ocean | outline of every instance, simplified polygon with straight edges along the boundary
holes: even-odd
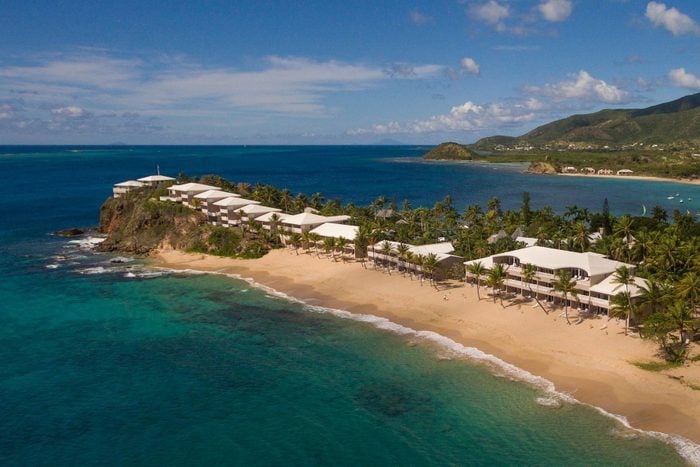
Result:
[[[154,173],[157,164],[168,175],[217,173],[234,181],[261,182],[364,204],[381,195],[410,199],[413,206],[432,204],[450,193],[459,208],[497,195],[505,208],[518,206],[523,190],[531,193],[533,207],[550,204],[559,211],[572,204],[596,210],[606,196],[613,212],[641,212],[641,204],[673,207],[665,197],[676,192],[700,201],[700,188],[678,184],[523,175],[519,167],[421,162],[419,147],[0,147],[0,337],[1,465],[526,465],[683,465],[684,461],[672,445],[630,429],[590,407],[570,402],[547,389],[547,385],[497,361],[407,329],[343,312],[311,307],[240,279],[221,276],[150,271],[137,260],[113,264],[113,257],[92,252],[84,243],[48,235],[59,228],[96,225],[100,203],[111,194],[112,183]]]

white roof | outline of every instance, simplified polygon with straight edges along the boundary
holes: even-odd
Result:
[[[208,190],[198,194],[193,197],[196,199],[218,199],[218,200],[230,197],[238,197],[238,194],[230,193],[216,189],[214,190]]]
[[[511,256],[517,258],[521,265],[529,263],[539,267],[554,270],[554,271],[569,268],[575,268],[583,270],[587,272],[589,276],[595,276],[601,274],[609,274],[615,271],[616,268],[623,265],[634,268],[634,266],[606,258],[605,256],[597,253],[588,252],[584,253],[561,250],[539,246],[532,246],[493,255],[488,257],[465,262],[465,264],[480,262],[487,268],[492,267],[494,258]]]
[[[625,285],[614,283],[614,275],[610,275],[598,284],[593,285],[590,289],[591,292],[606,294],[612,296],[625,291]],[[634,284],[629,285],[629,290],[631,297],[635,297],[641,295],[640,287],[646,286],[646,281],[639,277],[634,277]]]
[[[354,241],[359,229],[359,226],[333,223],[325,223],[311,230],[311,233],[314,233],[324,237],[344,238],[350,241]]]
[[[419,254],[425,256],[432,253],[438,255],[442,254],[445,255],[453,252],[454,248],[451,242],[442,242],[440,243],[421,245],[413,245],[407,244],[411,252],[417,255]],[[374,245],[375,251],[381,251],[383,244],[387,241],[381,241]],[[394,251],[397,251],[397,248],[400,244],[400,242],[388,241]]]
[[[144,177],[138,179],[138,181],[143,182],[151,182],[166,181],[170,181],[175,180],[175,178],[162,175],[153,175]]]
[[[201,192],[209,190],[219,190],[218,187],[202,184],[196,183],[187,183],[179,185],[172,185],[168,190],[183,192],[193,192],[197,191]]]
[[[272,218],[272,216],[276,214],[278,216],[279,220],[283,220],[290,215],[282,212],[271,211],[264,214],[256,218],[257,221],[262,222],[271,222]]]
[[[538,239],[533,237],[517,236],[515,239],[516,242],[520,242],[525,243],[527,247],[535,246],[537,244],[538,240]]]
[[[350,216],[345,215],[335,216],[322,216],[317,214],[306,212],[304,212],[299,214],[293,215],[286,218],[283,223],[286,224],[298,226],[309,225],[316,225],[331,222],[342,222],[350,219]]]
[[[254,205],[256,204],[260,204],[260,202],[252,200],[242,198],[235,196],[230,196],[215,202],[213,205],[221,207],[240,207],[245,206],[250,204]]]
[[[144,184],[138,181],[132,180],[128,180],[123,182],[117,183],[113,186],[118,187],[142,187]]]
[[[239,209],[236,209],[236,211],[245,213],[246,214],[261,214],[269,212],[280,212],[281,209],[261,205],[257,204],[249,204]]]

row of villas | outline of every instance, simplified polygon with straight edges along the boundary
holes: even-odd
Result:
[[[553,285],[558,273],[563,270],[568,270],[576,281],[577,298],[568,298],[569,304],[596,313],[608,313],[610,306],[610,298],[625,290],[623,285],[614,283],[613,275],[618,266],[627,266],[633,273],[636,266],[612,260],[602,255],[590,252],[582,253],[567,251],[535,245],[534,239],[517,237],[526,241],[527,247],[465,262],[465,266],[479,262],[488,270],[498,263],[504,264],[508,275],[505,284],[507,291],[525,296],[533,296],[544,301],[559,301],[563,299],[560,293],[555,291]],[[308,210],[298,214],[285,213],[280,209],[263,205],[257,201],[244,198],[239,194],[223,191],[219,187],[197,183],[173,184],[168,187],[168,195],[161,197],[161,201],[168,201],[182,204],[205,214],[210,224],[228,227],[235,227],[255,222],[260,223],[266,230],[277,229],[283,241],[288,240],[288,234],[311,232],[322,238],[345,238],[348,242],[347,248],[355,252],[354,242],[360,227],[346,224],[350,217],[345,215],[337,216],[323,216]],[[454,265],[463,262],[462,258],[453,254],[454,248],[450,241],[424,245],[406,245],[407,249],[414,257],[434,255],[437,262],[436,278],[444,277]],[[406,260],[406,256],[400,254],[401,243],[388,241],[370,245],[367,252],[368,259],[397,268],[404,267],[421,273],[421,266]],[[175,179],[158,174],[115,184],[113,192],[115,198],[142,187],[172,183]],[[526,263],[536,266],[535,278],[529,283],[524,280],[522,268]],[[635,283],[628,288],[632,298],[639,296],[643,280],[635,277]],[[466,280],[473,282],[480,280],[470,273],[467,266]]]
[[[507,274],[505,282],[506,291],[551,302],[564,300],[562,294],[554,290],[554,284],[560,271],[568,271],[576,282],[577,299],[569,296],[568,305],[595,313],[609,313],[611,298],[625,290],[625,286],[614,282],[613,275],[618,267],[625,266],[632,272],[637,268],[633,265],[612,260],[600,254],[591,252],[580,253],[539,246],[531,246],[505,252],[483,258],[465,262],[467,281],[475,282],[480,279],[469,272],[469,266],[480,262],[488,271],[496,264],[504,264]],[[641,287],[645,285],[643,279],[635,277],[634,283],[627,287],[633,300],[641,294]],[[525,281],[523,270],[525,264],[534,265],[536,272],[530,283]]]
[[[210,224],[226,227],[236,227],[248,224],[254,221],[267,230],[275,229],[280,235],[283,242],[287,242],[291,233],[313,233],[322,238],[342,238],[348,241],[346,248],[357,256],[354,242],[360,227],[345,223],[351,218],[347,215],[333,216],[321,216],[308,207],[304,212],[297,214],[284,213],[281,209],[264,205],[255,200],[247,199],[236,193],[226,192],[219,187],[198,183],[172,184],[168,189],[168,195],[160,197],[161,201],[175,202],[200,211],[207,216],[207,220]],[[452,255],[454,248],[450,241],[426,245],[407,245],[410,252],[416,256],[435,255],[437,263],[436,278],[445,276],[450,267],[463,261],[461,257]],[[404,262],[399,256],[399,243],[389,241],[390,251],[384,250],[384,241],[368,247],[367,256],[373,261],[400,267]],[[159,175],[114,184],[113,193],[115,198],[147,186],[156,186],[166,183],[172,183],[175,179]],[[413,264],[413,271],[421,272],[421,265]]]
[[[603,168],[597,170],[592,167],[584,167],[579,170],[579,169],[573,166],[566,166],[561,169],[561,172],[565,174],[573,174],[578,173],[592,175],[611,175],[615,174],[619,176],[631,175],[635,172],[629,169],[621,169],[616,171],[616,172],[611,169]]]

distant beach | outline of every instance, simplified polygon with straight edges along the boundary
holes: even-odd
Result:
[[[366,270],[359,263],[334,261],[311,254],[297,254],[288,250],[275,250],[259,260],[240,260],[168,250],[160,252],[152,261],[153,265],[165,268],[195,270],[239,275],[311,304],[346,310],[350,312],[380,316],[412,329],[436,332],[466,346],[475,347],[554,383],[558,391],[569,395],[582,402],[625,417],[634,428],[672,434],[700,443],[700,392],[693,388],[700,386],[700,371],[697,366],[679,368],[663,374],[638,369],[630,362],[647,362],[653,359],[656,349],[655,345],[636,336],[624,337],[622,323],[601,317],[583,319],[576,325],[567,325],[558,308],[546,314],[532,301],[505,303],[505,309],[491,300],[486,287],[481,287],[481,300],[477,299],[476,287],[456,282],[441,286],[439,290],[394,272],[390,275],[369,266]]]
[[[572,173],[558,173],[557,175],[573,177],[594,178],[630,179],[633,180],[676,183],[683,184],[700,186],[700,179],[668,178],[653,176],[631,175],[604,175],[594,174]]]

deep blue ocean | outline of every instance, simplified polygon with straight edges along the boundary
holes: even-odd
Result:
[[[700,187],[678,184],[523,175],[521,167],[454,163],[426,163],[418,159],[425,149],[410,147],[2,147],[0,152],[0,465],[648,465],[684,465],[673,446],[627,428],[590,407],[560,401],[544,389],[518,381],[502,370],[464,358],[432,342],[281,298],[243,281],[223,276],[152,273],[137,260],[116,264],[80,244],[48,234],[59,229],[97,224],[99,206],[111,193],[112,183],[155,173],[157,164],[165,175],[215,173],[235,181],[260,182],[365,204],[382,195],[410,200],[413,206],[431,205],[450,193],[459,208],[498,196],[505,208],[518,207],[524,190],[531,193],[533,207],[551,205],[559,211],[572,204],[598,211],[607,196],[612,212],[641,213],[641,204],[676,209],[675,192],[686,199],[682,209],[699,209]]]

